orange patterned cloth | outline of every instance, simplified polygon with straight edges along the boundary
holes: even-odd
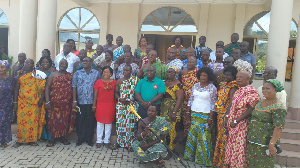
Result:
[[[238,168],[247,167],[246,162],[247,148],[246,144],[248,129],[248,124],[246,119],[241,121],[233,128],[229,127],[230,122],[236,119],[242,115],[247,109],[246,105],[250,105],[251,107],[255,107],[255,106],[258,102],[260,99],[260,97],[256,89],[250,85],[244,87],[242,87],[237,90],[234,94],[228,120],[228,126],[229,130],[228,137],[228,141],[226,147],[225,160],[225,164],[230,165],[230,167],[234,168]]]
[[[229,111],[230,97],[229,93],[231,89],[231,88],[238,87],[236,81],[233,81],[229,83],[224,85],[217,93],[218,99],[215,104],[216,106],[216,111],[218,114],[217,123],[217,127],[218,131],[215,149],[214,151],[213,166],[221,167],[224,168],[226,167],[224,162],[225,156],[225,149],[227,142],[227,135],[228,133],[225,127],[223,127],[223,124],[225,120],[225,116],[227,111]]]
[[[24,143],[35,142],[41,137],[42,128],[45,124],[45,111],[44,104],[42,107],[38,107],[38,102],[45,88],[45,84],[46,80],[37,79],[30,74],[32,73],[27,73],[19,78],[20,86],[18,100],[17,123],[18,123],[17,132],[18,143]]]
[[[190,128],[191,122],[191,113],[187,111],[187,105],[192,92],[192,88],[198,81],[196,74],[198,70],[197,66],[193,71],[187,72],[187,74],[182,75],[182,81],[184,93],[183,108],[182,119],[183,117],[184,132],[185,136],[187,136]]]

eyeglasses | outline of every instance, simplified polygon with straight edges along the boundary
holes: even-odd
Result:
[[[222,61],[223,64],[227,64],[232,63],[232,61]]]

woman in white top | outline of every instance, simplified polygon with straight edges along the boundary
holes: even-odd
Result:
[[[188,103],[188,107],[191,114],[191,126],[188,135],[184,153],[184,159],[188,159],[202,165],[208,166],[212,166],[212,159],[213,154],[211,146],[211,133],[209,128],[212,124],[213,114],[215,110],[215,102],[217,99],[217,90],[213,83],[215,80],[215,76],[212,70],[207,67],[202,67],[197,73],[197,77],[199,82],[194,85],[192,89],[192,93]]]

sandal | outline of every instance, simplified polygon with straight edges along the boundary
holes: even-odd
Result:
[[[130,152],[133,152],[133,149],[131,145],[129,145],[127,149],[129,153]]]
[[[55,146],[55,141],[49,141],[47,145],[45,146],[47,147],[51,147]]]
[[[65,145],[70,145],[71,144],[67,139],[63,139],[61,142]]]
[[[109,148],[109,143],[104,143],[104,146],[107,148]]]
[[[15,148],[17,148],[22,145],[21,143],[17,142],[12,146]]]
[[[112,149],[110,150],[115,150],[119,148],[120,146],[118,144],[114,144],[108,148]]]
[[[30,142],[29,145],[32,146],[37,146],[39,145],[35,142]]]
[[[164,168],[165,166],[165,164],[163,160],[158,160],[157,163],[157,167],[160,168]]]
[[[1,143],[1,147],[5,148],[8,147],[7,143]]]

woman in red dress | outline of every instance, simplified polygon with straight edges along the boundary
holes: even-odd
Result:
[[[114,92],[116,83],[116,81],[110,78],[113,74],[113,69],[109,66],[104,66],[102,69],[102,76],[103,78],[98,80],[95,84],[94,87],[94,97],[92,110],[95,112],[95,116],[97,121],[97,135],[96,148],[100,148],[102,143],[104,143],[106,147],[108,147],[110,142],[109,140],[111,133],[112,123],[114,120],[116,112],[116,100],[114,96]],[[105,131],[105,135],[104,139],[102,139],[103,135],[103,131]]]

